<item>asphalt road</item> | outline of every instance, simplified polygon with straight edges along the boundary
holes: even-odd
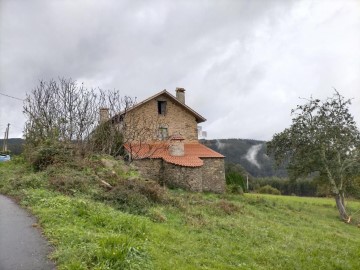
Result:
[[[32,225],[36,223],[36,219],[10,199],[0,194],[0,270],[48,270],[56,269],[55,265],[47,258],[48,254],[51,252],[51,248],[49,244],[42,236],[39,230]]]

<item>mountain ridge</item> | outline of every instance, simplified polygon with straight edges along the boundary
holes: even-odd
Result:
[[[254,177],[270,177],[274,176],[281,177],[286,177],[287,173],[285,167],[275,168],[275,163],[273,157],[266,155],[266,141],[255,140],[249,139],[233,139],[222,139],[204,140],[200,140],[201,143],[225,156],[225,162],[237,164],[240,164],[248,173]]]

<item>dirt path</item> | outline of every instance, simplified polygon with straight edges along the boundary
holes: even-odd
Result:
[[[10,199],[0,194],[0,270],[45,270],[56,269],[55,266],[47,257],[51,249],[47,241],[42,236],[39,230],[32,225],[36,223],[36,219]]]

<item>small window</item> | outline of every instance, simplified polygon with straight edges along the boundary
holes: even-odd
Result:
[[[162,140],[166,140],[168,137],[168,129],[164,127],[160,127],[159,130],[159,139]]]
[[[166,111],[166,101],[158,101],[158,114],[163,115],[165,115]]]

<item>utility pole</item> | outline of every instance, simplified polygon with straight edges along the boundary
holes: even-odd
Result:
[[[10,124],[8,122],[4,137],[3,146],[3,151],[4,153],[7,152],[8,139],[9,133],[9,128]]]
[[[247,178],[249,178],[247,173],[246,177],[247,181],[247,192],[249,192],[249,179]]]
[[[2,149],[4,153],[5,149],[5,142],[6,134],[6,130],[4,134],[3,145],[3,149]]]

